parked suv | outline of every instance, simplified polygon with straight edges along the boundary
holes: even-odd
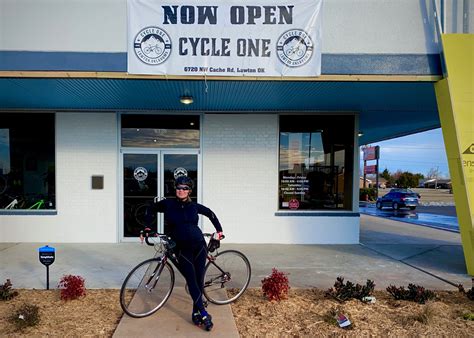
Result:
[[[378,198],[376,204],[377,209],[381,209],[384,207],[390,207],[396,210],[401,208],[406,207],[412,210],[414,210],[418,204],[419,200],[418,194],[408,189],[392,189],[389,193],[383,196]]]

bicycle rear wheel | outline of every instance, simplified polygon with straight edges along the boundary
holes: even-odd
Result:
[[[249,285],[251,274],[251,269],[249,261],[240,251],[231,250],[221,252],[215,256],[215,260],[207,262],[204,280],[204,296],[212,303],[221,305],[230,303],[238,299],[244,292]]]
[[[173,269],[167,261],[164,265],[160,258],[151,258],[137,265],[128,275],[124,281],[120,293],[120,303],[122,308],[125,313],[132,317],[139,318],[149,316],[161,308],[167,301],[173,289],[175,278]]]

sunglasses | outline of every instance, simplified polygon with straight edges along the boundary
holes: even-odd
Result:
[[[186,186],[178,186],[177,185],[176,190],[182,190],[186,191],[190,190],[190,187]]]

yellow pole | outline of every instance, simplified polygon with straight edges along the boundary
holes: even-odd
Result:
[[[447,73],[447,77],[435,83],[435,88],[442,130],[447,154],[455,201],[461,238],[468,274],[474,276],[474,145],[474,34],[442,34],[443,50]]]

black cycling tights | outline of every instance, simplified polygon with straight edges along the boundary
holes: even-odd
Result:
[[[189,289],[190,294],[193,300],[193,312],[200,311],[205,311],[202,298],[203,292],[204,275],[207,253],[206,243],[204,241],[200,242],[183,245],[179,245],[177,249],[178,253],[177,257],[179,262],[181,272],[185,278]]]

